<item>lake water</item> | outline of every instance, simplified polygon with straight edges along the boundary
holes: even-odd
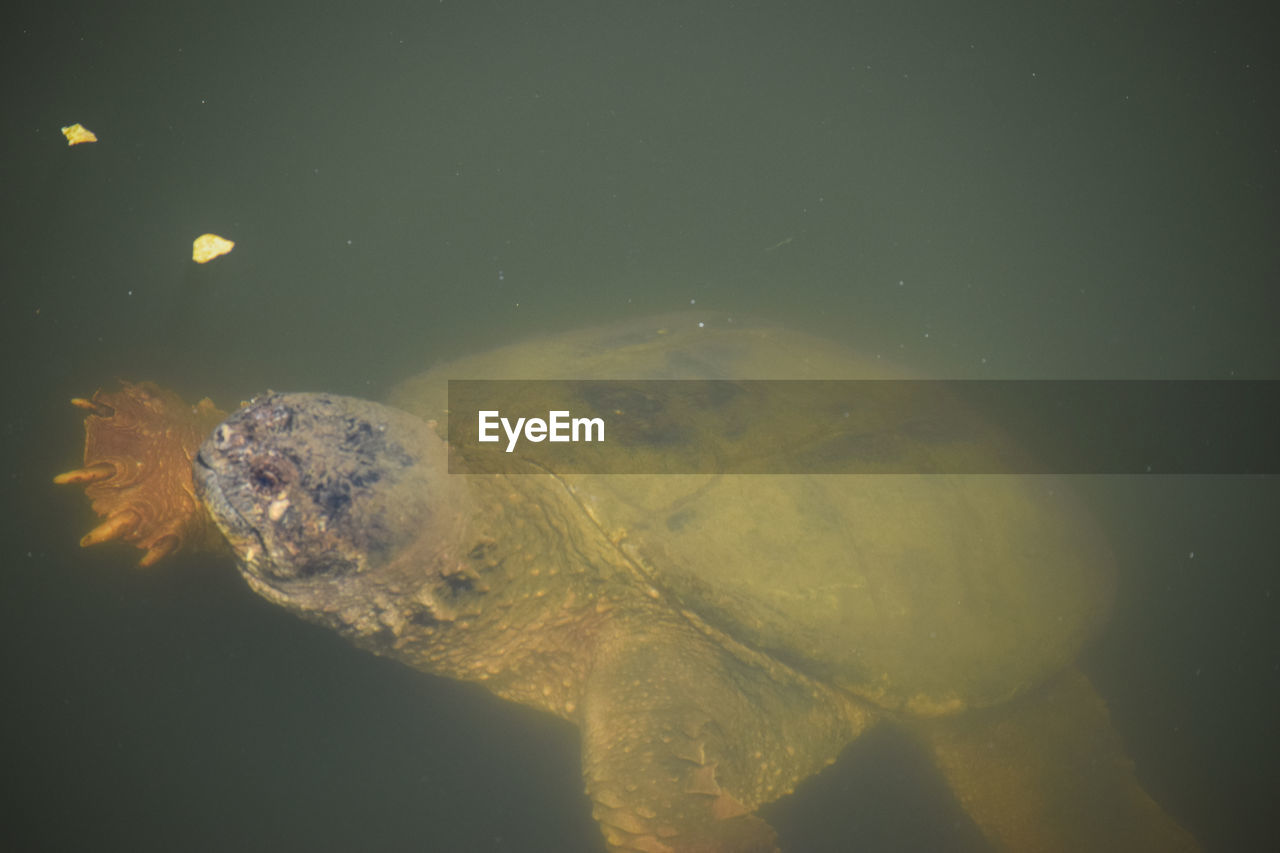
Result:
[[[92,520],[83,498],[48,481],[80,460],[80,417],[65,401],[122,378],[150,379],[227,407],[261,390],[326,390],[374,398],[430,363],[525,337],[678,310],[791,324],[931,377],[1280,379],[1280,336],[1276,336],[1277,162],[1268,120],[1277,84],[1266,27],[1240,10],[1076,2],[1051,11],[1016,3],[445,2],[413,4],[73,4],[11,21],[0,38],[8,94],[0,163],[0,313],[5,351],[3,574],[5,825],[13,849],[594,851],[601,846],[580,781],[576,733],[565,724],[372,657],[254,597],[227,563],[194,555],[142,572],[125,549],[75,547]],[[1120,560],[1116,613],[1081,662],[1105,697],[1146,788],[1210,849],[1249,849],[1272,835],[1280,703],[1280,487],[1273,478],[1129,477],[1080,482]],[[791,851],[982,848],[982,841],[924,759],[877,735],[767,813]],[[202,267],[190,262],[191,240],[208,231],[236,241],[235,251]],[[59,128],[80,121],[99,142],[68,148]]]

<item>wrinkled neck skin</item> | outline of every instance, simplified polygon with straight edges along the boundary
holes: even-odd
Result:
[[[235,553],[242,574],[255,592],[307,619],[335,629],[360,646],[434,674],[481,683],[504,698],[574,718],[593,640],[617,598],[635,598],[634,584],[610,567],[609,543],[573,522],[574,501],[554,477],[530,477],[516,489],[504,476],[448,474],[448,447],[426,423],[398,410],[356,399],[324,394],[272,394],[257,399],[228,418],[201,447],[194,466],[197,491]]]

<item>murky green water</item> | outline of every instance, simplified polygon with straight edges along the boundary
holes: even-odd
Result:
[[[1278,378],[1276,159],[1265,119],[1276,85],[1262,23],[1219,9],[1074,3],[1050,14],[1018,4],[447,2],[412,4],[139,4],[126,11],[93,3],[11,23],[0,36],[8,100],[0,163],[0,306],[6,370],[3,629],[7,832],[21,850],[591,850],[598,841],[581,788],[574,732],[555,722],[372,658],[254,598],[227,565],[194,557],[142,574],[122,550],[80,551],[74,543],[92,521],[82,500],[48,482],[79,459],[80,421],[65,400],[121,378],[148,378],[227,405],[269,387],[380,396],[397,380],[435,361],[516,338],[678,309],[786,322],[941,377]],[[1122,560],[1120,598],[1111,626],[1085,659],[1152,793],[1211,849],[1242,849],[1269,835],[1278,761],[1272,723],[1280,711],[1278,486],[1273,479],[1128,479],[1083,482]],[[876,739],[769,813],[792,851],[933,849],[981,844],[926,765]],[[190,240],[208,230],[238,242],[232,254],[200,268],[189,261]],[[68,149],[58,129],[78,121],[100,142]]]

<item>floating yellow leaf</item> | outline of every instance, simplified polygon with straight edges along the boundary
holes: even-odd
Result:
[[[78,144],[96,142],[97,138],[95,134],[84,127],[81,124],[77,123],[70,126],[65,126],[60,129],[66,138],[70,147]]]
[[[193,252],[192,257],[195,262],[203,264],[219,256],[229,253],[235,245],[233,241],[227,240],[215,234],[207,233],[196,238],[193,244]]]

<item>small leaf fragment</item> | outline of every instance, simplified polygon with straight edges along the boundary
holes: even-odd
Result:
[[[193,244],[193,250],[192,257],[195,262],[203,264],[219,256],[229,253],[236,243],[231,241],[214,234],[207,233],[196,238]]]
[[[78,123],[69,126],[65,126],[60,129],[66,138],[69,146],[73,146],[79,144],[96,142],[97,138],[95,134]]]

